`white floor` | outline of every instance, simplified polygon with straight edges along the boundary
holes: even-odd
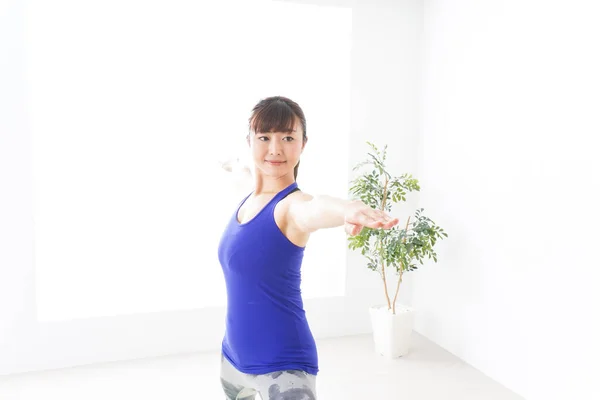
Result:
[[[452,400],[524,400],[517,395],[413,331],[411,351],[407,356],[393,360],[386,359],[374,353],[371,335],[363,335],[318,341],[320,368],[317,384],[319,400],[369,399]],[[0,377],[0,400],[108,400],[133,399],[224,400],[219,381],[219,353],[197,353],[192,354],[80,367],[51,371],[21,374]]]

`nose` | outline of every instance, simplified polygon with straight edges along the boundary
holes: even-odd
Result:
[[[275,135],[274,134],[270,141],[269,146],[269,150],[270,154],[274,155],[278,155],[281,154],[281,144],[279,138]]]

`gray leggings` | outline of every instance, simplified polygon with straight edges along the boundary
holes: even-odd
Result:
[[[259,393],[261,400],[316,400],[316,376],[300,370],[291,370],[281,371],[258,375],[243,373],[239,371],[221,354],[221,383],[227,400],[254,400]]]

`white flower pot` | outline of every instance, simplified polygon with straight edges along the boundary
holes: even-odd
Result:
[[[392,310],[387,310],[387,305],[370,307],[370,313],[376,352],[388,358],[396,358],[407,354],[410,347],[410,341],[414,323],[414,317],[415,313],[413,308],[396,304],[396,314],[392,314]]]

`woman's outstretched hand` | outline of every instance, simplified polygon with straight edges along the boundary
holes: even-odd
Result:
[[[383,211],[371,208],[363,202],[357,199],[348,205],[345,214],[345,229],[346,233],[352,236],[358,235],[364,227],[376,229],[389,229],[396,225],[399,221],[397,218],[393,218]]]

